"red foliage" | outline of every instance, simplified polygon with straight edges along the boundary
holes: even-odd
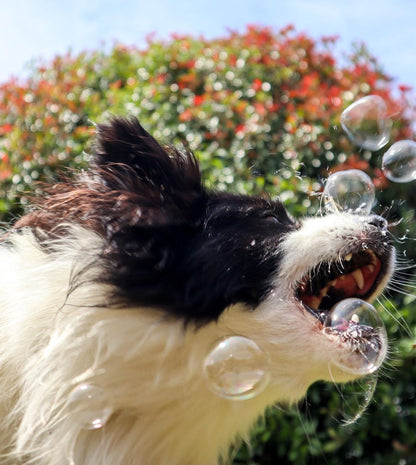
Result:
[[[104,111],[128,113],[133,110],[151,131],[155,129],[173,135],[178,134],[178,124],[190,140],[191,147],[202,153],[213,154],[219,146],[228,150],[229,163],[239,160],[252,167],[252,160],[266,172],[279,171],[282,157],[275,157],[273,167],[268,155],[276,152],[300,163],[308,175],[323,176],[338,163],[338,156],[349,166],[361,166],[371,172],[370,166],[359,164],[357,150],[341,133],[332,131],[339,123],[340,112],[356,99],[369,94],[378,94],[386,101],[389,113],[395,119],[394,138],[412,136],[411,124],[403,112],[410,97],[410,87],[399,85],[400,97],[394,99],[389,78],[381,72],[376,60],[362,47],[350,57],[350,62],[342,66],[338,65],[333,49],[338,37],[332,36],[315,40],[290,25],[276,32],[272,28],[249,25],[243,33],[232,31],[225,37],[213,40],[197,39],[187,35],[173,35],[169,41],[158,41],[155,35],[149,36],[146,50],[118,45],[107,55],[101,51],[56,57],[50,64],[40,64],[26,83],[12,80],[0,87],[0,170],[4,196],[14,199],[20,186],[11,181],[16,173],[29,184],[29,177],[46,175],[64,160],[80,155],[93,127],[87,122],[98,120]],[[251,178],[250,169],[239,166],[239,174]],[[250,157],[241,161],[241,153],[251,153]],[[325,160],[328,142],[332,151]],[[279,185],[274,174],[269,182]]]

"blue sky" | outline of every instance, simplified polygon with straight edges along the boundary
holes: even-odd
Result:
[[[141,45],[148,33],[155,32],[162,38],[173,32],[202,34],[209,38],[225,34],[227,28],[242,30],[247,23],[255,23],[279,28],[289,23],[317,38],[323,35],[339,34],[341,38],[337,49],[347,52],[351,50],[351,42],[364,41],[389,74],[396,78],[396,82],[416,86],[416,0],[211,0],[207,1],[189,0],[72,0],[63,2],[55,0],[0,0],[0,82],[5,81],[10,75],[25,76],[27,65],[32,59],[41,58],[48,60],[58,53],[93,49],[103,44],[110,45],[115,41],[124,43]]]

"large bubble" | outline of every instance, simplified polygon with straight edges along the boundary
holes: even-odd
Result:
[[[367,174],[360,170],[352,169],[333,173],[329,176],[325,184],[323,195],[325,210],[329,213],[347,212],[357,214],[367,215],[371,212],[375,199],[375,189],[371,179]]]
[[[352,142],[363,148],[371,151],[375,151],[379,150],[387,144],[390,138],[391,127],[392,125],[391,121],[387,116],[387,108],[383,99],[376,95],[369,95],[358,100],[345,109],[342,113],[340,119],[341,125]]]
[[[267,385],[270,377],[267,355],[255,342],[248,338],[234,335],[219,340],[212,348],[206,357],[204,363],[204,372],[210,389],[219,396],[229,399],[238,400],[243,400],[252,398],[262,392]]]
[[[346,346],[346,350],[342,352],[338,351],[334,351],[333,363],[344,371],[358,375],[362,375],[374,373],[380,366],[384,360],[386,354],[387,342],[387,337],[385,327],[383,322],[375,308],[369,303],[357,298],[349,298],[338,302],[328,314],[324,323],[324,331],[330,335],[333,335],[340,339]]]
[[[387,178],[394,182],[403,183],[415,180],[416,178],[416,142],[411,140],[403,140],[395,143],[384,153],[382,160],[382,168],[384,173]]]
[[[81,383],[74,387],[69,396],[67,406],[71,416],[83,429],[93,430],[102,428],[106,424],[113,412],[104,389],[97,385],[85,383]]]

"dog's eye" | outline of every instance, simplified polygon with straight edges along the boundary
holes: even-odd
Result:
[[[266,214],[268,215],[264,216],[264,220],[277,224],[280,224],[280,222],[276,215],[270,214]]]

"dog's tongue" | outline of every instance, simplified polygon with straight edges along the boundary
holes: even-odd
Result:
[[[351,296],[355,295],[357,296],[362,295],[356,281],[352,275],[345,275],[335,281],[331,286],[327,293],[333,293],[337,295]],[[309,307],[318,310],[322,299],[325,295],[322,296],[305,294],[302,298],[303,303]]]
[[[335,282],[332,286],[335,290],[343,291],[346,296],[352,296],[361,297],[369,293],[370,289],[372,288],[380,270],[381,265],[378,262],[377,267],[371,264],[363,267],[347,275],[342,276],[338,279]]]
[[[331,286],[334,290],[338,291],[342,291],[345,295],[351,295],[358,294],[359,290],[359,288],[356,279],[350,274],[348,275],[342,276],[341,278],[337,279],[335,283]]]

